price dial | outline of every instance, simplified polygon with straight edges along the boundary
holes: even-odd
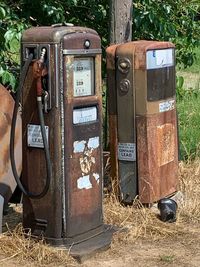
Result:
[[[94,62],[93,58],[75,58],[74,61],[73,83],[74,85],[74,95],[75,97],[86,96],[94,95]]]

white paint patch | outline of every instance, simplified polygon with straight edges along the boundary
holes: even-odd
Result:
[[[93,176],[97,182],[98,185],[99,183],[99,179],[100,177],[98,173],[93,173]]]
[[[88,142],[88,148],[91,149],[95,149],[99,147],[99,137],[92,137],[94,138],[90,138]]]
[[[81,177],[77,180],[77,187],[80,189],[91,189],[92,187],[92,185],[89,179],[89,175]]]
[[[74,153],[80,153],[84,151],[85,147],[86,141],[82,140],[83,141],[75,141],[73,145],[74,149]]]

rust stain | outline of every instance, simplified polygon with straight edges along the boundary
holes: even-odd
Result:
[[[139,193],[139,198],[142,203],[152,203],[175,192],[177,190],[178,178],[178,149],[177,151],[176,111],[172,110],[167,112],[145,116],[136,116],[137,128],[137,149],[138,171]]]
[[[157,155],[158,165],[161,166],[166,164],[174,160],[175,150],[175,132],[174,125],[171,123],[167,123],[160,126],[157,126]]]

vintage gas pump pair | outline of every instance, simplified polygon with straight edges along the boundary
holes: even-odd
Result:
[[[22,38],[21,55],[23,68],[21,74],[20,88],[16,103],[11,133],[11,157],[16,179],[23,192],[23,224],[25,228],[30,228],[34,236],[42,236],[50,243],[61,246],[72,246],[71,251],[72,255],[79,256],[87,254],[100,248],[109,246],[113,231],[113,227],[103,224],[102,200],[102,184],[103,180],[102,165],[102,139],[101,135],[102,117],[101,77],[101,40],[94,30],[79,27],[54,25],[50,27],[36,27],[25,31]],[[138,193],[142,202],[151,203],[176,191],[177,167],[177,147],[175,97],[175,79],[174,46],[169,43],[141,41],[112,46],[107,49],[107,59],[109,102],[110,140],[112,171],[112,178],[119,182],[118,192],[125,203],[131,203]],[[14,131],[20,93],[22,97],[23,162],[22,181],[18,177],[13,156],[14,144]]]

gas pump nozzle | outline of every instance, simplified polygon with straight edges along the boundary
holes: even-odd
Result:
[[[36,80],[37,81],[36,85],[37,95],[37,101],[42,101],[41,97],[42,97],[43,90],[42,85],[42,77],[46,76],[48,72],[47,69],[46,65],[44,64],[46,51],[46,48],[43,48],[41,52],[40,58],[33,63],[33,76]]]

